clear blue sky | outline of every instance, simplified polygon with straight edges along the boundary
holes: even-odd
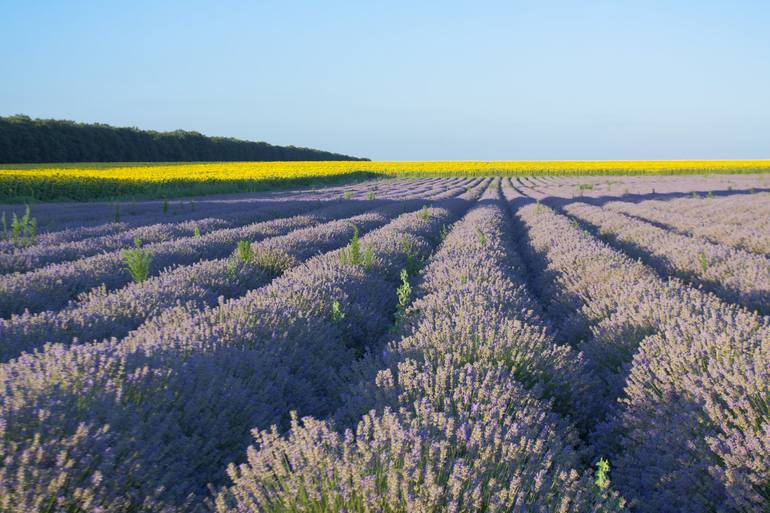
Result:
[[[210,134],[321,148],[382,160],[454,160],[709,158],[770,158],[770,1],[567,1],[563,2],[339,1],[78,1],[0,0],[0,116],[15,113],[161,130],[188,129]]]

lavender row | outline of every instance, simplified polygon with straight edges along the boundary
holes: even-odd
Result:
[[[627,206],[633,208],[643,208],[657,213],[668,214],[680,212],[689,219],[685,220],[694,225],[698,224],[705,225],[716,222],[752,222],[770,213],[770,194],[763,192],[746,193],[746,191],[725,191],[725,193],[716,196],[712,194],[701,195],[697,193],[690,196],[662,199],[650,199],[632,203],[628,202],[618,202],[617,207]]]
[[[77,241],[89,238],[115,234],[132,228],[128,223],[122,222],[115,222],[114,218],[110,222],[106,222],[95,226],[81,226],[74,228],[42,233],[38,233],[31,242],[33,246],[39,244],[44,245],[50,244],[53,245]],[[17,250],[18,246],[11,241],[3,240],[0,243],[0,253],[11,253]]]
[[[263,203],[291,201],[326,200],[341,196],[346,191],[360,192],[366,191],[373,182],[364,182],[347,186],[328,187],[317,189],[300,189],[285,191],[222,195],[183,199],[122,202],[106,202],[82,203],[76,202],[40,204],[33,205],[33,213],[38,219],[40,228],[51,233],[65,229],[83,226],[95,226],[114,219],[117,213],[122,221],[132,227],[154,223],[160,217],[182,221],[192,220],[204,213],[220,209],[251,208]],[[10,212],[23,210],[23,206],[5,205],[2,209]]]
[[[589,369],[600,381],[600,395],[611,401],[600,401],[596,406],[600,411],[589,410],[582,413],[584,417],[603,416],[613,400],[622,393],[624,365],[630,361],[640,341],[651,333],[649,324],[643,324],[638,331],[619,332],[612,343],[601,345],[597,335],[619,311],[626,312],[629,299],[642,292],[663,290],[664,285],[652,269],[616,250],[582,230],[568,218],[540,203],[528,202],[513,191],[506,191],[510,201],[520,203],[515,217],[527,233],[521,247],[529,268],[534,271],[530,281],[538,296],[542,299],[547,317],[555,322],[560,339],[584,351]]]
[[[731,197],[727,198],[674,200],[666,202],[656,201],[647,201],[637,204],[625,202],[610,202],[604,207],[610,210],[627,214],[670,228],[684,234],[701,237],[716,243],[725,244],[737,248],[770,256],[770,232],[767,221],[770,216],[770,197],[766,193],[747,196]]]
[[[257,446],[249,448],[247,463],[228,469],[234,485],[218,497],[218,512],[341,511],[612,511],[617,500],[594,488],[589,476],[580,476],[576,469],[580,465],[575,432],[567,422],[550,412],[548,401],[539,397],[541,389],[571,373],[572,355],[569,350],[555,347],[538,319],[536,306],[523,287],[516,258],[512,254],[509,222],[494,190],[453,229],[425,270],[418,300],[407,313],[400,336],[362,374],[372,376],[354,387],[348,411],[365,410],[355,430],[338,433],[333,424],[311,418],[293,419],[291,431],[284,439],[276,429],[255,432]]]
[[[242,454],[249,441],[249,428],[286,424],[289,409],[321,414],[337,406],[338,373],[353,362],[366,343],[388,327],[395,304],[394,284],[407,260],[426,256],[442,228],[468,208],[473,192],[463,197],[444,201],[424,214],[407,213],[361,239],[362,245],[373,253],[367,268],[339,257],[352,249],[318,256],[260,289],[216,307],[192,312],[179,307],[146,324],[123,340],[69,347],[49,346],[44,353],[25,356],[0,366],[0,381],[3,385],[0,420],[4,457],[0,471],[0,497],[7,498],[9,512],[36,510],[40,504],[55,503],[55,509],[119,511],[195,511],[206,493],[206,483],[223,481],[225,465]]]
[[[672,274],[700,285],[726,299],[763,313],[770,313],[770,261],[766,257],[672,232],[616,212],[609,212],[598,207],[579,202],[563,206],[565,212],[597,229],[602,236],[615,243],[634,256],[644,258],[663,274]]]
[[[223,217],[229,221],[233,215],[258,208],[270,212],[292,203],[300,203],[310,207],[313,202],[328,201],[345,197],[349,195],[351,199],[362,199],[368,196],[370,192],[381,190],[387,196],[390,191],[395,191],[404,186],[410,187],[416,183],[423,186],[433,186],[443,183],[447,186],[467,185],[471,180],[460,178],[456,179],[435,179],[403,181],[393,180],[383,180],[366,182],[354,186],[305,191],[299,193],[283,192],[280,196],[270,195],[265,197],[234,199],[232,194],[227,199],[208,199],[199,201],[177,202],[180,207],[188,211],[183,214],[174,210],[165,213],[156,202],[140,209],[142,214],[133,215],[129,221],[114,222],[116,216],[122,219],[126,216],[120,214],[121,210],[116,210],[103,219],[111,222],[100,221],[98,225],[90,225],[83,220],[82,213],[61,229],[37,235],[33,241],[34,245],[55,245],[79,241],[93,237],[112,235],[140,227],[157,224],[161,221],[167,224],[188,223],[214,216]],[[11,241],[0,241],[0,252],[15,252],[18,248]],[[88,211],[93,210],[94,205],[87,205]],[[151,234],[143,240],[151,241]],[[60,208],[71,206],[67,204],[58,206]]]
[[[294,192],[283,192],[279,195],[273,194],[249,195],[245,197],[230,195],[222,199],[183,200],[170,202],[166,208],[159,202],[151,202],[129,205],[119,204],[99,206],[94,204],[82,205],[74,204],[48,205],[39,205],[33,208],[33,214],[38,215],[37,210],[47,207],[59,225],[56,230],[40,234],[34,240],[35,245],[54,245],[80,241],[88,238],[120,234],[125,231],[159,223],[169,224],[190,223],[211,217],[215,217],[229,219],[240,212],[262,209],[266,211],[281,209],[290,204],[305,204],[309,207],[314,203],[341,198],[344,193],[349,193],[352,198],[363,199],[372,188],[392,189],[400,186],[394,181],[367,182],[353,186]],[[0,252],[13,252],[18,249],[10,242],[0,241]],[[96,225],[88,222],[87,217],[98,215],[99,219]],[[67,210],[71,220],[63,223]],[[430,184],[429,180],[421,180],[420,183]],[[39,225],[39,231],[45,228]]]
[[[552,177],[548,179],[541,177],[524,177],[516,179],[516,184],[552,195],[568,198],[581,197],[607,199],[613,197],[627,201],[638,201],[648,199],[675,199],[689,197],[695,195],[699,196],[744,193],[769,190],[765,175],[712,175],[710,176],[649,176],[627,177],[615,176],[602,178],[598,177]]]
[[[279,213],[283,216],[297,214],[321,205],[321,200],[314,200],[259,204],[250,208],[229,208],[223,211],[215,212],[227,219],[209,217],[198,220],[178,223],[159,223],[97,237],[83,238],[79,240],[57,244],[37,244],[28,248],[20,248],[8,253],[0,253],[0,273],[24,272],[53,263],[75,260],[96,254],[123,249],[132,245],[135,239],[139,239],[146,243],[162,242],[181,237],[193,237],[196,233],[207,233],[217,229],[237,227],[241,225],[269,219]],[[381,190],[385,198],[394,192],[398,192],[401,188],[387,187]],[[426,190],[433,184],[416,184]],[[85,231],[89,233],[94,231],[86,227]]]
[[[161,216],[154,216],[154,223],[130,229],[123,223],[108,223],[108,233],[96,236],[85,236],[94,232],[93,228],[87,227],[55,233],[65,234],[75,240],[58,243],[45,243],[41,241],[29,247],[19,248],[0,254],[0,273],[25,272],[50,264],[83,258],[99,253],[110,252],[132,246],[136,238],[146,243],[163,242],[184,237],[194,237],[196,228],[203,234],[219,229],[237,227],[241,225],[268,220],[278,216],[293,215],[322,205],[322,201],[312,200],[311,201],[262,204],[256,206],[221,209],[207,212],[206,216],[194,221],[172,222],[158,222]]]
[[[768,468],[762,463],[770,459],[767,441],[770,422],[767,405],[770,362],[770,326],[767,319],[720,301],[714,296],[686,286],[675,280],[663,282],[649,268],[600,242],[545,206],[533,204],[519,209],[519,218],[527,228],[533,266],[542,270],[537,282],[542,296],[551,298],[549,311],[564,319],[562,329],[583,339],[580,345],[590,370],[603,384],[593,393],[606,404],[596,417],[602,419],[593,436],[597,451],[611,457],[613,481],[630,503],[634,512],[759,511],[767,502]]]
[[[108,290],[123,286],[132,280],[125,266],[121,250],[110,253],[97,255],[76,261],[50,265],[29,273],[19,273],[0,277],[0,313],[3,317],[26,310],[33,312],[60,308],[78,294],[102,285]],[[337,216],[341,209],[334,204],[306,214],[232,228],[219,230],[197,237],[192,237],[148,245],[146,249],[152,253],[150,276],[156,275],[168,266],[188,265],[203,259],[221,258],[229,254],[239,240],[257,241],[269,236],[282,235],[292,230],[309,226],[328,219],[329,212]],[[344,207],[351,216],[377,205],[383,200],[374,200],[374,202],[346,202]],[[292,208],[291,213],[296,213],[297,209]],[[298,207],[299,212],[306,209]]]
[[[53,245],[78,241],[93,237],[98,237],[118,234],[124,231],[160,223],[175,224],[185,222],[192,222],[211,217],[225,218],[240,211],[249,211],[260,208],[273,209],[280,208],[289,203],[306,203],[332,199],[330,193],[308,193],[304,195],[294,195],[288,194],[282,197],[258,198],[245,198],[238,200],[227,200],[177,201],[163,205],[159,202],[153,202],[131,205],[120,204],[108,205],[67,203],[56,205],[37,205],[32,208],[32,215],[38,219],[38,234],[33,241],[33,245]],[[11,241],[0,241],[0,251],[12,253],[18,249]],[[51,217],[46,225],[45,213],[40,210],[51,210]]]
[[[353,225],[362,233],[383,225],[394,215],[426,205],[426,200],[404,198],[399,204],[382,207],[373,212],[294,231],[286,235],[266,239],[252,246],[253,258],[246,260],[234,258],[207,260],[188,266],[179,267],[160,274],[140,284],[130,284],[113,292],[98,288],[84,296],[75,306],[58,311],[48,311],[35,314],[24,314],[0,321],[0,337],[3,341],[0,351],[0,361],[5,361],[26,351],[41,347],[46,342],[70,343],[73,338],[86,341],[108,337],[121,337],[148,319],[181,302],[193,309],[216,303],[219,297],[237,297],[252,289],[263,285],[278,274],[317,253],[329,251],[343,245],[351,238]],[[438,200],[459,194],[463,189],[448,189],[432,198]],[[346,204],[335,207],[344,214],[350,212]],[[329,212],[329,218],[341,217]]]
[[[207,218],[194,222],[172,223],[160,223],[113,234],[53,245],[39,244],[7,253],[0,254],[0,274],[19,272],[27,272],[51,264],[79,259],[101,253],[124,249],[133,245],[135,239],[139,239],[146,244],[166,241],[183,237],[193,237],[197,231],[203,234],[216,230],[261,220],[269,219],[270,215],[264,212],[249,212],[245,215],[241,215],[239,219],[229,219]],[[295,211],[301,212],[302,208]]]
[[[131,281],[131,276],[126,268],[121,250],[109,253],[96,255],[72,262],[53,264],[28,273],[17,273],[0,277],[0,314],[4,317],[27,310],[33,312],[60,308],[77,295],[99,286],[111,290],[125,285]],[[296,216],[251,224],[242,227],[219,230],[204,235],[148,245],[146,249],[153,254],[149,275],[156,275],[169,266],[190,264],[205,258],[215,258],[227,255],[233,248],[236,242],[243,239],[255,241],[270,236],[281,235],[293,230],[314,224],[314,217],[305,215]]]

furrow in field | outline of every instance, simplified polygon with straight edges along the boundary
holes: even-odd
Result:
[[[149,229],[152,225],[191,223],[212,217],[230,217],[233,213],[253,211],[260,208],[273,208],[280,203],[322,201],[328,197],[315,194],[309,194],[303,197],[262,200],[223,201],[175,202],[173,207],[164,205],[159,202],[139,206],[115,205],[110,213],[100,211],[99,205],[84,205],[62,204],[57,206],[62,212],[58,214],[53,213],[47,224],[39,218],[43,204],[31,208],[31,215],[36,218],[38,233],[26,248],[9,240],[0,241],[0,252],[12,253],[30,249],[35,246],[54,245],[77,242],[90,238],[114,235],[130,230],[145,228]],[[95,212],[100,212],[97,218]]]
[[[327,216],[333,220],[320,225],[296,230],[286,235],[268,238],[251,246],[253,260],[245,261],[234,256],[222,259],[208,260],[168,270],[140,284],[132,283],[120,289],[110,292],[100,288],[88,294],[71,307],[58,311],[48,311],[35,314],[24,314],[0,321],[0,361],[7,361],[23,352],[42,347],[44,343],[70,343],[74,337],[83,342],[109,337],[121,337],[148,319],[181,302],[192,308],[200,308],[215,303],[220,297],[229,298],[239,296],[254,288],[258,288],[286,270],[318,253],[326,252],[341,246],[351,239],[353,226],[363,234],[386,223],[394,216],[427,205],[429,200],[439,200],[460,194],[464,188],[446,188],[439,183],[434,190],[407,194],[397,203],[374,209],[370,212],[343,219],[331,213]],[[338,209],[346,215],[349,211],[346,205],[338,205]]]
[[[579,200],[547,195],[549,189],[541,190],[530,190],[528,193],[559,209],[594,230],[604,239],[635,257],[643,259],[663,275],[673,275],[715,293],[727,301],[734,302],[764,314],[770,313],[770,261],[767,257],[720,244],[716,244],[704,239],[681,234],[624,214],[607,210],[589,203],[591,199]]]
[[[770,194],[756,194],[725,198],[658,201],[653,200],[636,203],[613,201],[603,206],[609,210],[629,215],[668,228],[681,234],[704,238],[714,243],[720,243],[748,251],[770,256],[770,228],[768,222],[770,218]]]
[[[166,506],[189,512],[197,508],[209,482],[222,482],[226,464],[244,453],[251,427],[265,428],[274,423],[285,426],[289,409],[321,415],[338,407],[339,372],[352,364],[370,340],[375,340],[391,324],[400,270],[411,261],[426,257],[443,229],[466,211],[484,183],[459,198],[438,201],[428,210],[404,215],[361,238],[361,254],[356,257],[352,247],[315,257],[265,286],[242,297],[199,312],[177,307],[135,331],[123,340],[67,347],[55,345],[36,355],[27,355],[0,366],[2,451],[2,477],[24,473],[24,479],[0,479],[0,494],[19,511],[36,510],[37,501],[58,500],[59,509],[88,509],[89,504],[117,504],[126,510],[159,511]]]
[[[562,210],[572,217],[588,225],[598,232],[601,237],[623,249],[633,256],[643,259],[664,275],[673,275],[703,287],[728,301],[735,302],[764,314],[770,313],[770,258],[693,237],[679,234],[617,212],[609,211],[580,201],[562,205]]]
[[[509,221],[496,187],[452,229],[424,271],[418,293],[420,298],[404,313],[398,334],[379,357],[372,357],[361,372],[366,378],[352,387],[342,418],[352,416],[359,425],[340,434],[333,423],[308,417],[293,420],[291,430],[285,438],[276,430],[255,431],[257,445],[248,451],[248,462],[228,470],[234,484],[217,498],[219,513],[243,511],[516,511],[612,511],[620,508],[617,499],[601,490],[594,491],[590,476],[579,474],[580,458],[575,429],[552,412],[547,394],[572,394],[564,385],[568,375],[574,375],[574,352],[555,346],[538,318],[536,302],[528,295],[522,279],[520,263],[513,252]]]
[[[213,209],[200,219],[191,221],[164,223],[158,221],[164,217],[161,213],[155,216],[155,223],[128,230],[124,223],[116,223],[114,233],[95,237],[77,236],[77,230],[70,230],[69,237],[77,240],[55,244],[39,241],[30,247],[20,247],[4,253],[0,253],[0,273],[25,272],[49,264],[78,259],[101,253],[123,249],[132,245],[135,239],[141,239],[145,244],[171,240],[177,238],[194,236],[196,229],[200,233],[208,233],[217,229],[237,227],[241,225],[267,220],[276,217],[276,207],[284,216],[302,212],[322,205],[324,201],[337,199],[336,195],[327,194],[307,196],[290,201],[284,200],[280,202],[232,205],[224,209]],[[351,191],[351,199],[365,199],[366,195],[363,190]],[[394,187],[371,185],[386,196]],[[428,188],[433,184],[422,182],[414,186]],[[83,234],[94,232],[93,228],[82,228]]]
[[[0,277],[0,313],[3,317],[26,310],[33,312],[60,308],[77,295],[102,285],[108,290],[123,286],[130,281],[131,277],[125,266],[122,250],[89,257],[77,261],[51,265],[28,273],[18,273]],[[197,237],[191,237],[149,245],[145,248],[152,253],[150,276],[154,276],[169,266],[188,265],[203,259],[221,258],[229,254],[239,240],[258,241],[265,237],[285,234],[292,230],[316,224],[327,219],[327,211],[339,216],[340,210],[333,202],[331,207],[322,207],[304,214],[233,228],[219,230]],[[354,215],[388,200],[345,202],[349,215]]]
[[[770,457],[770,413],[767,407],[770,361],[770,325],[767,319],[674,280],[663,281],[653,270],[602,242],[547,206],[532,203],[519,207],[517,216],[527,232],[528,261],[531,269],[538,269],[538,294],[548,302],[547,313],[559,323],[560,332],[583,352],[589,371],[600,381],[583,416],[597,421],[592,437],[597,454],[610,459],[612,480],[636,512],[755,511],[768,501],[763,491],[769,477],[766,462]]]
[[[261,209],[266,212],[293,204],[304,204],[309,208],[312,204],[341,197],[344,192],[349,192],[353,198],[363,199],[372,187],[388,187],[391,181],[383,183],[376,182],[359,184],[344,189],[291,192],[261,197],[231,198],[213,199],[209,198],[174,201],[165,208],[161,202],[151,202],[133,205],[109,205],[110,211],[105,211],[98,205],[63,204],[54,206],[40,205],[32,208],[32,215],[36,216],[39,209],[47,207],[52,218],[56,220],[57,229],[40,233],[35,237],[32,246],[55,245],[78,242],[86,239],[120,234],[129,230],[140,230],[136,235],[151,242],[154,232],[153,225],[163,224],[172,226],[187,223],[191,225],[187,233],[192,233],[194,224],[213,217],[232,223],[233,216]],[[10,253],[25,251],[10,241],[0,241],[0,253]],[[96,224],[90,223],[85,218],[99,215]],[[43,220],[38,225],[38,231],[44,231]],[[72,221],[62,222],[70,217]]]
[[[114,218],[116,209],[123,221],[131,225],[145,223],[146,218],[163,214],[168,217],[178,217],[182,221],[187,216],[196,216],[201,208],[205,210],[229,207],[238,203],[246,207],[257,203],[300,199],[305,200],[310,198],[325,199],[341,195],[346,191],[364,190],[368,184],[384,182],[388,180],[371,180],[347,185],[318,188],[303,188],[281,191],[225,194],[163,200],[139,200],[141,201],[39,203],[32,206],[33,212],[40,221],[39,225],[42,230],[51,224],[54,230],[73,226],[88,225],[93,226]],[[3,210],[21,215],[25,207],[21,205],[1,205]]]
[[[686,198],[694,195],[719,197],[723,195],[747,194],[755,192],[768,191],[767,185],[760,184],[756,177],[716,176],[705,177],[679,176],[655,176],[653,180],[650,176],[632,177],[615,176],[602,178],[598,177],[550,177],[546,180],[522,177],[517,180],[523,186],[540,190],[553,195],[569,198],[584,197],[605,201],[622,199],[623,201],[670,200]]]
[[[76,260],[99,254],[125,249],[134,245],[134,240],[139,239],[145,245],[196,236],[196,229],[202,235],[221,229],[237,227],[241,225],[268,220],[274,217],[273,212],[262,210],[229,213],[227,220],[219,218],[208,217],[195,222],[171,223],[161,223],[121,232],[111,235],[89,238],[77,241],[53,245],[39,244],[0,255],[0,274],[19,273],[28,272],[52,264]],[[297,214],[321,204],[316,202],[280,211],[285,215]]]

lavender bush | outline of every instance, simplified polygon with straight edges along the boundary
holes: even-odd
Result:
[[[286,235],[269,238],[252,245],[254,260],[250,265],[228,258],[203,261],[192,265],[175,268],[151,278],[139,286],[131,284],[110,293],[102,287],[88,293],[77,304],[59,311],[13,316],[7,320],[0,320],[0,337],[4,341],[0,349],[0,362],[49,342],[68,343],[74,338],[84,341],[109,337],[121,337],[147,319],[153,317],[178,304],[185,304],[192,308],[199,308],[216,303],[219,297],[236,297],[262,285],[291,266],[303,261],[317,253],[338,248],[349,241],[351,234],[351,223],[363,232],[379,227],[406,208],[416,209],[423,204],[423,200],[411,199],[414,195],[405,189],[404,199],[397,204],[381,207],[373,212],[294,231]],[[425,193],[437,200],[461,193],[461,189],[451,189]],[[348,205],[336,205],[329,208],[328,217],[332,219],[339,217],[333,213],[336,208],[343,216],[351,211]],[[276,264],[266,260],[271,254],[281,266],[277,269],[269,269]]]
[[[639,203],[619,202],[610,202],[605,207],[611,210],[631,215],[681,233],[707,239],[714,243],[723,244],[770,256],[770,230],[767,220],[770,215],[770,198],[766,192],[757,194],[698,199],[687,198],[666,201],[652,200]]]
[[[552,344],[539,323],[536,304],[528,296],[516,271],[518,262],[512,253],[505,215],[492,188],[477,207],[451,231],[423,275],[421,298],[411,307],[401,331],[403,337],[389,344],[381,358],[373,357],[362,373],[372,378],[352,385],[343,419],[360,408],[369,408],[354,428],[338,433],[330,422],[294,416],[287,438],[276,429],[255,431],[257,445],[248,450],[247,463],[228,469],[234,485],[217,498],[218,511],[532,511],[613,511],[622,509],[623,501],[576,470],[581,462],[574,428],[550,411],[550,401],[540,397],[547,392],[557,396],[571,393],[558,384],[578,356]],[[481,229],[486,242],[475,236]]]
[[[563,177],[395,179],[314,190],[137,204],[35,205],[40,231],[25,249],[0,242],[0,262],[32,271],[2,275],[0,281],[0,443],[0,511],[216,513],[342,511],[696,512],[755,513],[770,505],[770,320],[763,315],[762,249],[746,245],[762,238],[764,226],[748,216],[768,211],[768,180],[761,177]],[[134,284],[120,255],[138,233],[153,257],[145,280]],[[609,240],[581,228],[590,223]]]
[[[180,237],[193,236],[196,225],[203,233],[231,226],[239,220],[231,219],[227,221],[215,218],[208,218],[192,222],[157,224],[120,232],[115,234],[89,238],[82,240],[52,245],[48,244],[40,244],[10,253],[0,253],[0,273],[5,274],[15,272],[26,272],[49,264],[80,259],[99,253],[117,250],[127,247],[137,238],[142,240],[146,243],[162,242]],[[259,215],[252,214],[243,220],[248,222],[254,218],[268,217],[263,213]]]
[[[120,250],[71,262],[50,265],[28,273],[17,273],[0,277],[0,313],[3,317],[26,310],[33,312],[60,308],[77,295],[104,284],[108,290],[123,286],[131,280],[130,274],[126,271]],[[292,230],[312,225],[327,219],[326,212],[339,212],[336,205],[321,207],[317,213],[301,205],[288,205],[288,210],[276,214],[291,216],[244,226],[213,231],[198,238],[188,237],[147,245],[147,250],[153,252],[153,263],[149,275],[156,275],[169,266],[187,265],[203,259],[220,258],[230,253],[239,240],[256,241],[266,237],[285,234]],[[378,204],[374,202],[348,202],[349,215],[359,213]],[[300,212],[307,214],[294,215]]]
[[[758,462],[767,460],[769,455],[765,442],[768,424],[767,405],[767,345],[770,335],[768,320],[673,280],[663,281],[650,269],[601,243],[547,207],[529,204],[519,210],[519,217],[528,230],[533,267],[540,269],[540,294],[552,294],[552,312],[560,312],[566,332],[577,336],[590,369],[604,384],[595,394],[606,399],[592,438],[596,451],[609,456],[614,465],[613,481],[636,511],[757,511],[767,504],[767,468]],[[620,397],[616,407],[611,401]]]
[[[2,496],[10,496],[20,512],[44,494],[59,509],[81,508],[83,504],[96,504],[110,512],[112,503],[151,510],[171,508],[187,511],[199,508],[208,483],[222,482],[226,464],[241,454],[247,444],[249,429],[256,426],[286,425],[290,408],[316,414],[331,410],[336,404],[339,371],[350,365],[369,341],[385,331],[392,321],[398,275],[407,257],[401,246],[405,236],[416,254],[425,254],[437,238],[442,224],[449,223],[466,209],[473,194],[436,203],[427,222],[412,213],[403,214],[389,224],[361,238],[361,243],[373,248],[374,260],[370,271],[340,263],[336,252],[316,257],[265,286],[238,299],[199,311],[180,307],[169,310],[123,339],[70,347],[51,345],[42,353],[24,356],[3,365],[2,433],[5,477],[25,471],[25,479],[2,479]],[[36,444],[44,444],[53,452],[65,450],[91,463],[87,467],[46,460],[38,467],[29,465],[23,456],[33,450]],[[332,317],[332,304],[337,301],[342,317]]]
[[[672,274],[699,284],[728,300],[733,301],[764,313],[770,313],[770,260],[766,257],[672,232],[618,213],[614,213],[583,203],[574,203],[563,207],[567,213],[595,227],[603,237],[621,245],[628,252],[646,259],[664,274]]]

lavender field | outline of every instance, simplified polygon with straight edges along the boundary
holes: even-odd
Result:
[[[606,512],[770,512],[770,174],[705,176],[511,177],[390,178],[324,188],[158,201],[5,205],[0,263],[0,513],[213,512],[217,513]]]

